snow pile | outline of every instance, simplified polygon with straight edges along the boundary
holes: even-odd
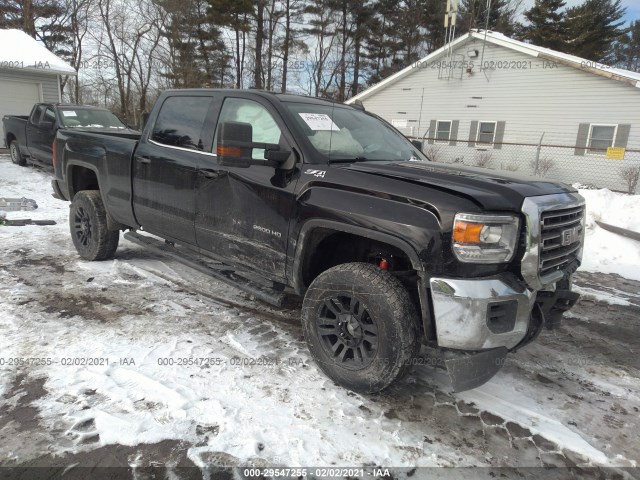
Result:
[[[580,189],[579,193],[585,198],[587,210],[585,244],[585,248],[581,270],[605,273],[615,273],[630,279],[640,280],[640,242],[605,230],[595,224],[596,220],[615,226],[640,233],[640,195],[627,195],[604,189],[596,190]]]

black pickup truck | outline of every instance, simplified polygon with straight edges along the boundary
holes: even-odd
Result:
[[[121,229],[131,241],[159,250],[278,305],[285,294],[303,297],[302,324],[308,346],[319,367],[337,383],[360,392],[376,392],[392,384],[417,362],[421,344],[437,348],[435,358],[443,362],[456,390],[471,389],[489,380],[502,365],[506,354],[532,341],[543,328],[557,326],[562,315],[579,297],[571,289],[571,279],[581,260],[584,232],[584,200],[572,187],[538,179],[519,179],[489,170],[433,163],[389,124],[358,106],[349,106],[313,98],[256,91],[198,89],[167,91],[160,96],[142,134],[137,140],[67,129],[57,132],[54,190],[71,202],[70,231],[76,250],[87,260],[107,260],[115,255]],[[164,239],[164,243],[139,232],[144,231]]]
[[[116,132],[130,134],[140,134],[130,129],[113,114],[109,110],[97,107],[65,104],[37,103],[33,108],[29,116],[7,115],[3,117],[4,141],[10,152],[12,162],[21,165],[25,165],[28,157],[32,162],[47,166],[52,166],[52,145],[58,129],[71,128],[76,128],[88,131]]]

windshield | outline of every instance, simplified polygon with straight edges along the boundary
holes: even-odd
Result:
[[[98,109],[76,108],[66,108],[60,109],[61,115],[61,122],[63,126],[68,128],[79,127],[108,128],[119,129],[123,129],[127,128],[114,114],[106,110]]]
[[[343,106],[319,105],[304,103],[287,103],[287,106],[317,152],[327,157],[329,162],[344,161],[422,161],[428,160],[416,147],[401,134],[380,120],[362,111]]]

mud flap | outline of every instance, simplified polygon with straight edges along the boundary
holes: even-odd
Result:
[[[504,364],[508,349],[504,347],[497,348],[476,352],[463,352],[447,351],[445,354],[445,365],[454,391],[459,392],[472,389],[481,386],[492,378],[500,369]]]

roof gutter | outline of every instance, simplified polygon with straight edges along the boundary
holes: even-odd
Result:
[[[541,52],[537,52],[537,57],[567,66],[585,71],[607,78],[622,82],[636,88],[640,88],[640,82],[606,70],[590,66],[584,65]]]

